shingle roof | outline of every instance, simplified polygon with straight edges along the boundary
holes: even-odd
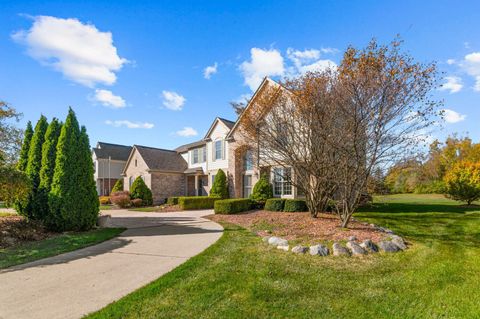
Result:
[[[142,157],[149,169],[154,170],[159,170],[177,172],[183,172],[187,169],[188,165],[181,155],[175,151],[162,149],[143,146],[138,145],[134,145]]]
[[[222,118],[219,117],[218,119],[224,123],[229,129],[233,129],[231,128],[236,124],[234,123],[236,122],[232,121]]]
[[[185,152],[192,148],[204,145],[206,144],[206,141],[204,140],[200,140],[198,141],[183,145],[180,146],[173,150],[179,153]]]
[[[112,160],[127,161],[132,148],[131,146],[128,146],[108,143],[98,142],[96,148],[93,148],[93,151],[98,159],[107,159],[110,157]]]

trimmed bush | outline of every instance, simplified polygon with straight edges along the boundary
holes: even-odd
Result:
[[[308,208],[306,204],[305,200],[297,199],[286,199],[285,201],[284,208],[284,212],[304,212],[308,211]]]
[[[111,201],[109,196],[101,196],[100,195],[99,200],[100,205],[107,205],[111,204]]]
[[[117,206],[121,208],[127,208],[131,206],[131,204],[130,195],[128,191],[123,191],[119,192],[116,192],[111,194],[110,198],[112,203]]]
[[[178,205],[179,199],[179,197],[169,197],[167,200],[167,204],[170,205]]]
[[[214,180],[211,190],[209,195],[212,197],[219,197],[223,199],[229,198],[229,194],[226,175],[222,169],[219,169],[216,174]]]
[[[214,208],[214,202],[220,199],[219,197],[203,196],[194,196],[192,197],[179,197],[178,200],[178,205],[179,205],[181,209],[185,210],[206,209],[210,209]]]
[[[135,180],[132,185],[130,191],[130,195],[131,199],[140,199],[142,200],[144,205],[152,205],[153,201],[152,193],[151,191],[147,186],[141,177],[140,176],[135,179]]]
[[[273,197],[273,190],[272,186],[269,181],[267,175],[263,174],[261,177],[254,186],[250,198],[263,206],[267,200]]]
[[[121,178],[117,180],[112,189],[111,193],[123,191],[124,190],[123,179],[124,178]]]
[[[266,201],[265,207],[264,209],[268,211],[282,211],[284,210],[285,202],[287,200],[280,198],[271,198]]]
[[[214,206],[214,210],[216,214],[233,214],[250,210],[252,207],[252,200],[248,199],[226,199],[224,200],[219,200],[215,201]]]
[[[138,198],[131,200],[131,202],[132,206],[137,207],[141,207],[143,202],[142,199]]]

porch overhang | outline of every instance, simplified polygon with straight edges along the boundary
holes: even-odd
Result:
[[[201,175],[205,175],[205,172],[204,172],[202,167],[197,167],[199,168],[190,168],[184,171],[184,174]]]

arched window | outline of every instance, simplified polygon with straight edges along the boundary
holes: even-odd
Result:
[[[253,170],[253,153],[251,150],[247,150],[244,155],[243,161],[244,165],[244,170],[247,171]]]

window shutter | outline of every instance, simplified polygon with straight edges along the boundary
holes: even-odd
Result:
[[[222,157],[223,161],[225,159],[226,147],[225,148],[226,144],[226,141],[224,140],[222,140]]]

